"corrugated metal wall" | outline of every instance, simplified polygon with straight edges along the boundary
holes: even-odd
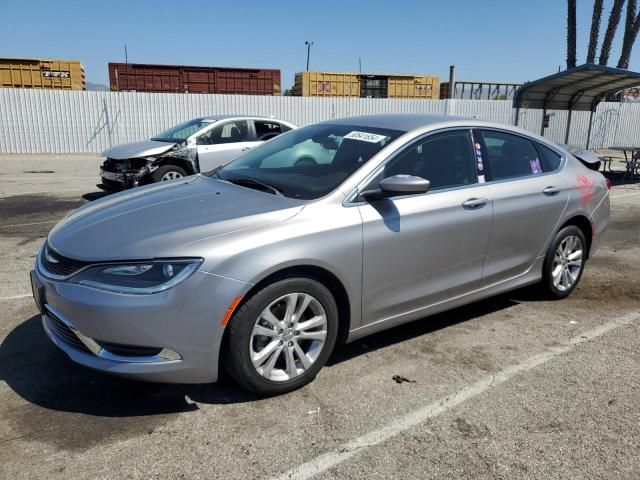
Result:
[[[154,93],[32,90],[0,88],[0,153],[73,153],[100,152],[112,146],[148,138],[177,123],[199,116],[219,114],[239,114],[271,116],[290,121],[301,126],[318,121],[355,115],[382,113],[417,113],[448,114],[488,120],[511,125],[515,122],[515,112],[510,101],[332,98],[287,97],[187,94],[158,94]],[[594,117],[591,147],[639,145],[640,141],[640,104],[601,103]],[[573,112],[570,144],[585,145],[589,119],[589,112]],[[551,111],[550,126],[545,131],[545,137],[564,144],[567,111]],[[521,110],[518,125],[539,134],[542,117],[542,110]]]

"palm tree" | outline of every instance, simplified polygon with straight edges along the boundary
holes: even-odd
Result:
[[[601,21],[602,12],[603,8],[603,0],[595,0],[594,3],[591,27],[587,58],[586,61],[588,63],[595,63],[595,58],[598,40]]]
[[[628,0],[626,21],[621,54],[617,67],[619,68],[628,69],[632,48],[640,29],[640,11],[636,15],[637,5],[637,0]]]
[[[601,49],[599,64],[602,65],[607,65],[611,51],[612,44],[620,19],[624,2],[626,0],[614,0],[609,19],[607,28]]]
[[[574,68],[576,65],[576,0],[567,0],[567,69]]]

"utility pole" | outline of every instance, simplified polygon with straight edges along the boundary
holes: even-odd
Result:
[[[359,73],[362,73],[362,63],[361,58],[358,58],[359,66]]]
[[[312,41],[305,41],[305,45],[307,46],[307,54],[306,67],[306,71],[309,71],[310,51],[311,47],[312,46],[314,42]]]

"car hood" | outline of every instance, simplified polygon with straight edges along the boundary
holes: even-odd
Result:
[[[239,186],[226,182],[198,175],[175,181],[164,182],[112,195],[86,205],[74,211],[54,227],[48,238],[49,245],[64,256],[83,261],[140,260],[164,257],[203,256],[203,252],[196,250],[207,247],[190,245],[197,241],[286,220],[299,212],[307,202],[274,195]]]
[[[102,153],[103,156],[116,160],[123,160],[133,158],[139,158],[160,155],[166,152],[173,147],[176,143],[152,140],[143,141],[120,145],[107,150]]]

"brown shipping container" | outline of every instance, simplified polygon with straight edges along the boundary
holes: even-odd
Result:
[[[274,69],[262,69],[161,65],[121,63],[109,63],[110,90],[115,91],[130,91],[164,93],[198,93],[221,94],[272,95],[280,95],[280,70]]]
[[[80,61],[70,60],[37,59],[15,58],[0,58],[0,87],[42,89],[85,90],[86,86],[84,69]]]

